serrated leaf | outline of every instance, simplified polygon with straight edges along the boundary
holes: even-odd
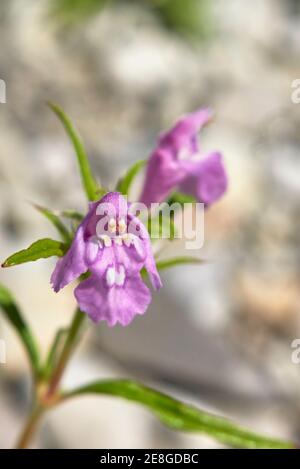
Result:
[[[0,284],[0,306],[3,312],[5,317],[8,321],[14,328],[19,336],[27,353],[31,366],[34,375],[37,376],[39,372],[39,351],[36,342],[30,329],[28,325],[23,318],[21,312],[16,303],[11,293],[7,288]]]
[[[36,204],[33,204],[34,208],[36,209],[46,217],[54,226],[57,230],[58,232],[61,236],[63,241],[64,241],[68,244],[70,243],[72,239],[71,235],[66,227],[58,215],[53,211],[49,209]]]
[[[77,396],[93,394],[103,395],[109,395],[119,397],[144,405],[151,411],[166,425],[175,430],[205,434],[210,436],[221,442],[234,447],[247,448],[290,448],[294,447],[292,443],[269,438],[254,433],[238,426],[234,423],[223,418],[206,412],[195,407],[184,403],[167,395],[145,386],[134,381],[126,380],[109,380],[96,382],[67,393],[62,396],[62,400]]]
[[[69,118],[60,107],[52,103],[48,103],[49,106],[58,117],[63,125],[73,145],[76,154],[82,181],[84,189],[86,193],[88,200],[93,201],[98,199],[97,191],[100,189],[96,181],[93,176],[90,166],[87,154],[82,141]]]
[[[54,256],[62,257],[68,249],[68,245],[59,241],[53,240],[49,238],[44,238],[46,239],[41,239],[35,242],[26,249],[24,249],[10,256],[3,262],[2,267],[9,267],[37,260],[43,258],[48,258]]]
[[[141,169],[145,166],[146,162],[146,160],[139,160],[129,168],[125,175],[120,181],[117,186],[116,190],[122,194],[128,196],[130,188],[133,182],[133,181]]]
[[[163,270],[169,268],[174,267],[178,265],[191,264],[197,264],[197,265],[205,263],[207,261],[194,257],[182,256],[184,257],[178,257],[157,261],[156,260],[156,265],[159,270]]]

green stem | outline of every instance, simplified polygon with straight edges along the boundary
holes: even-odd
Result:
[[[78,309],[77,309],[74,315],[63,349],[57,365],[50,379],[49,384],[48,390],[46,396],[48,398],[54,395],[56,391],[61,379],[75,346],[78,339],[78,336],[84,321],[87,316]]]
[[[44,387],[43,383],[36,383],[35,387],[37,398],[37,404],[35,401],[33,408],[17,441],[16,448],[18,449],[27,448],[36,430],[40,420],[44,412],[58,401],[56,394],[56,392],[63,374],[76,344],[84,320],[86,316],[78,308],[76,310],[68,332],[64,346],[57,364],[51,376],[48,384],[46,384],[46,391],[43,391]]]
[[[55,364],[56,363],[60,353],[61,353],[67,334],[69,330],[68,328],[60,328],[55,335],[53,342],[51,346],[47,357],[45,363],[43,370],[43,377],[47,383],[47,381],[53,371]]]
[[[35,405],[25,424],[25,425],[17,441],[15,448],[18,449],[24,449],[28,447],[37,427],[44,410],[42,406],[38,405]]]

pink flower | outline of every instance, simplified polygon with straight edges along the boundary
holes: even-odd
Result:
[[[148,232],[142,223],[134,216],[129,213],[129,207],[124,197],[116,192],[110,192],[99,201],[90,204],[90,210],[78,228],[73,241],[68,251],[63,258],[59,259],[51,278],[52,286],[56,292],[84,273],[90,272],[90,276],[79,284],[75,289],[74,294],[81,310],[87,313],[92,320],[96,322],[104,320],[112,327],[118,322],[124,326],[129,324],[137,314],[143,314],[151,301],[151,294],[141,277],[141,269],[146,268],[154,289],[158,289],[162,286],[153,255]]]
[[[160,136],[157,146],[150,157],[147,168],[145,181],[140,200],[148,206],[155,202],[160,202],[166,199],[170,195],[172,191],[177,190],[193,196],[200,202],[202,202],[207,206],[213,203],[223,195],[227,188],[227,175],[222,160],[222,154],[215,152],[211,153],[199,159],[199,148],[197,140],[197,134],[202,127],[210,120],[212,114],[209,109],[201,109],[193,113],[184,116],[168,131]]]

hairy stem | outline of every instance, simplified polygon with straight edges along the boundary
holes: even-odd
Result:
[[[36,383],[35,390],[36,390],[37,400],[34,404],[33,408],[17,441],[16,446],[17,449],[23,449],[28,447],[39,423],[40,419],[45,411],[57,403],[59,399],[57,398],[56,393],[62,377],[79,337],[79,334],[86,316],[77,308],[73,318],[60,356],[52,374],[50,377],[48,384]]]
[[[44,410],[42,406],[36,405],[33,409],[33,410],[29,416],[19,437],[16,444],[15,448],[18,449],[24,449],[28,447],[30,443],[38,425]]]
[[[46,395],[48,398],[54,395],[56,391],[66,367],[71,356],[77,341],[82,326],[85,318],[85,314],[78,309],[75,312],[65,343],[60,357],[52,375],[49,382],[49,386]]]

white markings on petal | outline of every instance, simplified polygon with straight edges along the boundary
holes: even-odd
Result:
[[[108,267],[107,271],[106,272],[106,280],[109,287],[113,286],[115,284],[116,272],[115,268],[113,267]]]
[[[118,268],[118,270],[113,266],[108,267],[106,273],[106,281],[108,286],[111,287],[115,285],[118,286],[123,286],[125,282],[126,276],[125,266],[121,265]]]
[[[93,263],[96,259],[98,254],[99,248],[101,248],[100,242],[95,237],[88,240],[90,241],[87,242],[86,253],[86,257],[87,261],[89,264]]]
[[[121,265],[119,266],[119,270],[120,271],[116,272],[115,278],[115,282],[117,286],[123,286],[125,282],[126,274],[125,269],[123,265]]]
[[[116,244],[120,246],[122,246],[123,241],[121,237],[118,236],[114,238],[115,245]]]
[[[177,159],[182,161],[187,160],[191,157],[191,153],[190,149],[186,148],[182,148],[178,153]]]

